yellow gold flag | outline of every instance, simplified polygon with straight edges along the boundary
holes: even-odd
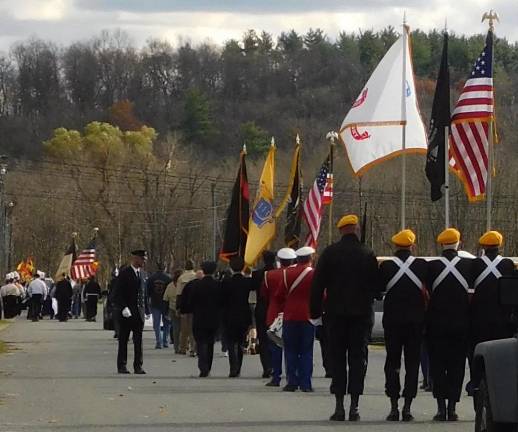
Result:
[[[275,156],[275,146],[272,138],[272,144],[266,159],[260,179],[259,186],[250,217],[248,237],[245,252],[245,260],[246,264],[251,266],[255,264],[261,254],[268,246],[275,236],[276,227],[275,222],[275,213],[273,208],[274,192]]]

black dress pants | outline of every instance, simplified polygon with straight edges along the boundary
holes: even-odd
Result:
[[[68,320],[68,316],[70,309],[71,303],[71,299],[69,298],[65,298],[61,299],[62,298],[58,299],[58,311],[57,318],[61,321],[66,321]]]
[[[86,319],[89,320],[95,319],[97,315],[97,306],[98,296],[96,295],[87,295],[86,300]]]
[[[266,314],[266,305],[258,301],[255,310],[255,315],[257,335],[258,340],[259,344],[259,351],[260,361],[264,372],[271,372],[272,367],[271,362],[271,356],[269,346],[269,339],[267,335]]]
[[[329,325],[327,317],[325,313],[322,317],[322,326],[318,326],[316,329],[316,336],[320,344],[323,367],[325,371],[326,375],[331,374],[332,368],[330,358],[330,352],[329,344],[330,346],[329,337]]]
[[[127,346],[131,332],[133,334],[134,356],[133,366],[135,371],[142,368],[143,362],[142,335],[143,334],[144,322],[138,317],[133,316],[128,318],[121,317],[119,320],[120,326],[118,342],[118,347],[117,366],[119,370],[126,367],[127,363]]]
[[[417,394],[421,348],[423,329],[423,325],[414,323],[400,323],[402,324],[386,325],[384,329],[386,353],[386,360],[384,369],[385,373],[385,383],[386,395],[391,398],[398,398],[402,396],[405,398],[415,398]],[[404,357],[405,369],[405,376],[404,389],[402,395],[400,394],[401,390],[400,379],[401,357],[403,353]]]
[[[14,318],[17,314],[18,316],[18,296],[13,295],[10,295],[3,297],[4,309],[4,315],[6,319]]]
[[[244,346],[247,330],[249,328],[237,327],[227,327],[224,331],[228,353],[229,358],[230,374],[240,375],[243,359],[243,344]]]
[[[193,333],[196,343],[198,359],[198,367],[201,374],[206,374],[210,373],[212,365],[213,360],[214,346],[216,335],[218,331],[218,328],[193,328]]]
[[[348,393],[352,395],[362,395],[364,388],[364,381],[367,369],[368,359],[368,339],[371,323],[371,316],[363,317],[332,316],[328,317],[329,327],[329,348],[332,371],[332,376],[331,393],[338,395],[344,395]]]
[[[33,321],[38,321],[41,315],[42,308],[43,298],[42,294],[33,294],[31,298],[31,316]]]
[[[436,334],[430,333],[428,340],[428,344],[430,360],[430,366],[433,383],[433,394],[436,399],[446,399],[453,402],[459,402],[465,373],[465,367],[468,348],[468,340],[467,335],[459,334]]]

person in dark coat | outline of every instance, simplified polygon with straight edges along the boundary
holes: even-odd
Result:
[[[262,378],[270,378],[272,374],[272,364],[269,343],[269,339],[267,335],[268,328],[266,324],[267,305],[267,301],[261,294],[261,287],[263,283],[265,273],[275,268],[275,260],[276,256],[274,252],[270,251],[264,251],[262,255],[264,266],[261,268],[252,272],[253,289],[257,292],[256,296],[257,300],[255,311],[255,317],[259,349],[260,361],[263,369]]]
[[[116,282],[115,297],[115,302],[121,312],[119,324],[119,331],[117,365],[118,373],[124,374],[128,374],[127,363],[127,346],[130,333],[133,333],[134,357],[133,365],[135,374],[145,374],[143,367],[142,334],[146,317],[150,314],[146,293],[145,277],[143,270],[147,257],[146,251],[142,250],[136,250],[131,253],[131,264],[121,270]]]
[[[341,240],[327,247],[323,252],[317,264],[312,285],[310,307],[311,318],[316,322],[321,318],[324,292],[327,296],[326,307],[330,339],[329,343],[332,366],[332,377],[331,392],[335,394],[336,404],[335,412],[330,419],[334,421],[345,421],[344,396],[347,391],[351,396],[349,415],[349,421],[358,421],[360,417],[358,407],[359,398],[363,391],[368,358],[368,342],[373,314],[373,299],[378,296],[380,291],[377,260],[372,250],[360,242],[358,218],[356,215],[346,215],[336,224],[342,235]]]
[[[214,279],[214,274],[218,265],[215,262],[209,261],[202,263],[201,268],[203,272],[203,278],[190,282],[186,287],[191,285],[191,289],[187,298],[182,297],[182,303],[186,303],[184,310],[193,314],[193,332],[197,348],[199,374],[200,378],[209,376],[212,365],[215,339],[220,325],[221,293],[221,283]]]
[[[67,276],[64,273],[61,280],[57,282],[55,292],[55,297],[57,301],[58,305],[58,310],[57,317],[60,322],[64,322],[68,320],[69,313],[71,308],[71,304],[73,293],[72,287],[70,282]]]
[[[221,287],[222,313],[223,332],[228,352],[230,370],[229,377],[239,377],[243,359],[243,352],[248,330],[252,323],[251,311],[249,307],[248,300],[250,291],[253,290],[253,280],[250,278],[245,278],[242,272],[245,264],[243,258],[235,256],[230,259],[231,276],[222,280]]]
[[[83,294],[86,301],[86,312],[85,317],[86,321],[95,322],[97,314],[97,305],[99,297],[101,294],[101,288],[98,282],[96,281],[95,276],[91,276],[85,286]]]
[[[111,317],[113,322],[113,326],[114,332],[113,338],[118,338],[119,333],[120,329],[120,325],[121,311],[116,303],[116,294],[117,280],[119,273],[119,268],[115,267],[111,274],[111,279],[108,285],[108,292],[107,305],[109,305],[111,312]]]
[[[172,280],[170,275],[165,272],[165,266],[159,263],[158,266],[159,270],[151,275],[147,281],[147,289],[153,320],[153,326],[155,334],[156,349],[167,348],[169,345],[168,341],[169,337],[171,323],[168,312],[168,305],[165,305],[163,298],[167,286]]]
[[[413,399],[417,396],[421,347],[424,328],[426,301],[428,297],[428,292],[425,286],[428,266],[424,259],[416,258],[411,254],[415,244],[416,236],[411,230],[405,229],[393,236],[392,241],[396,248],[394,258],[386,260],[380,264],[380,277],[385,292],[383,322],[386,352],[385,373],[385,385],[386,393],[391,401],[391,410],[387,418],[388,421],[400,421],[398,402],[401,395],[404,399],[404,404],[402,412],[402,421],[412,421],[411,406]],[[400,381],[401,357],[404,352],[405,366],[405,381],[402,395]]]
[[[434,421],[455,421],[459,418],[456,413],[456,404],[460,399],[465,372],[465,367],[468,348],[469,320],[469,303],[468,292],[472,284],[471,273],[472,260],[459,257],[457,251],[460,240],[460,233],[456,229],[450,228],[443,231],[437,238],[438,243],[442,245],[443,249],[442,255],[439,259],[429,262],[429,267],[427,285],[431,291],[430,301],[427,313],[426,328],[430,360],[431,374],[433,382],[433,394],[437,401],[438,412],[434,417]]]

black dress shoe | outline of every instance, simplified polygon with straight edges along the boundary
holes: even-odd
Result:
[[[289,384],[283,387],[283,391],[288,392],[294,392],[296,391],[298,387],[294,385],[289,385]]]
[[[262,378],[270,378],[272,374],[272,371],[270,370],[265,370],[267,371],[263,371]]]
[[[330,417],[330,421],[345,421],[345,411],[335,411]]]
[[[229,374],[229,378],[235,378],[240,377],[240,374],[236,372],[231,373]]]
[[[438,411],[436,415],[433,417],[433,421],[446,421],[446,413],[441,411]]]
[[[301,391],[304,392],[314,392],[313,388],[309,387],[311,388],[301,388]]]
[[[146,373],[141,367],[140,369],[136,369],[134,372],[134,374],[141,375],[147,374]]]
[[[447,416],[447,420],[450,421],[458,421],[458,416],[455,411],[449,412],[451,411],[448,411]]]
[[[402,414],[402,421],[405,422],[410,422],[414,420],[414,418],[410,411],[403,411]]]
[[[280,383],[272,380],[272,381],[269,382],[265,384],[265,386],[272,387],[279,387],[280,385]]]
[[[360,420],[361,418],[359,413],[358,408],[352,408],[349,413],[349,421],[353,421],[355,422]]]
[[[399,421],[399,411],[394,409],[393,411],[392,409],[386,418],[386,421]]]
[[[209,373],[207,372],[200,372],[199,377],[204,378],[209,376]]]
[[[130,374],[130,371],[126,368],[119,368],[118,371],[119,374]]]

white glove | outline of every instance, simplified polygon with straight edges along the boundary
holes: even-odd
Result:
[[[128,318],[132,316],[132,315],[128,307],[125,307],[122,311],[122,316],[126,318]]]
[[[312,325],[316,327],[317,326],[321,326],[323,325],[322,321],[322,317],[318,317],[320,318],[313,319],[309,319],[309,321]]]

